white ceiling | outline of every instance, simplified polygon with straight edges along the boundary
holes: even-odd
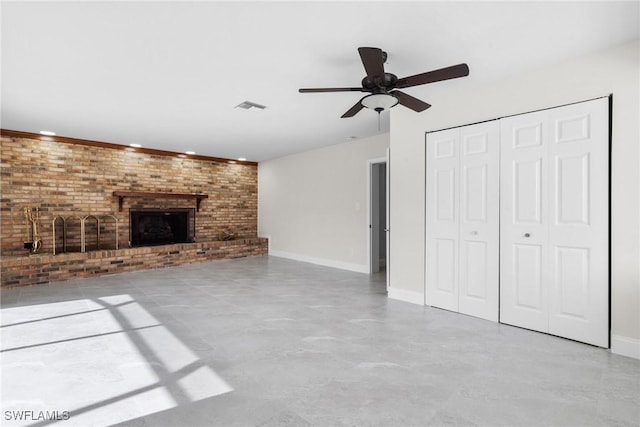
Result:
[[[2,70],[1,128],[33,132],[52,130],[63,136],[123,144],[138,143],[145,147],[229,158],[245,157],[252,161],[261,161],[317,147],[346,142],[350,136],[365,137],[388,131],[389,112],[383,113],[380,132],[376,113],[365,109],[351,119],[339,118],[364,94],[358,93],[298,94],[299,87],[358,87],[365,74],[356,49],[360,46],[380,47],[388,53],[387,71],[402,77],[464,62],[471,68],[469,77],[406,89],[407,93],[427,101],[436,91],[463,90],[530,69],[640,38],[639,1],[617,2],[272,2],[2,2]],[[246,100],[268,106],[263,110],[233,108]]]

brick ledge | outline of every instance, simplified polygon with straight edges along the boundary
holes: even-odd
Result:
[[[2,257],[0,263],[2,288],[47,283],[82,277],[88,277],[125,272],[161,268],[205,261],[237,258],[251,256],[268,255],[268,238],[248,238],[227,241],[213,241],[110,250],[102,250],[83,253],[43,254],[22,256]]]

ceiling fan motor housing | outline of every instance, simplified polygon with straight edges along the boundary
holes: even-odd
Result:
[[[373,76],[373,78],[369,76],[365,76],[362,80],[362,87],[368,91],[370,91],[373,93],[384,93],[395,88],[395,85],[398,79],[397,76],[391,73],[384,73],[384,77]]]

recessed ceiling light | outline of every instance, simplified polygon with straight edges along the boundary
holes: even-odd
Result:
[[[243,157],[236,159],[239,161],[246,161],[247,159]]]
[[[186,151],[185,154],[192,155],[197,154],[193,151]]]
[[[39,132],[41,135],[50,136],[55,136],[56,134],[56,133],[52,131],[48,131],[44,130]]]
[[[142,147],[141,144],[133,143],[132,143],[128,145],[132,146],[130,147],[138,148]]]

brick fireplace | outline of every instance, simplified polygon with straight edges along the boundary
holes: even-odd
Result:
[[[267,254],[267,241],[257,237],[257,164],[202,156],[189,156],[177,153],[127,147],[119,145],[2,130],[1,145],[0,181],[2,192],[0,222],[2,286],[26,285],[94,275],[161,267],[213,259]],[[29,235],[24,216],[24,207],[39,208],[38,232],[43,245],[37,254],[31,255],[25,245]],[[69,236],[65,253],[61,238],[64,226]],[[221,235],[231,233],[237,237],[234,241],[222,241]],[[178,235],[174,235],[173,228],[184,227]],[[140,242],[142,236],[153,241]],[[82,242],[87,250],[81,253]]]

